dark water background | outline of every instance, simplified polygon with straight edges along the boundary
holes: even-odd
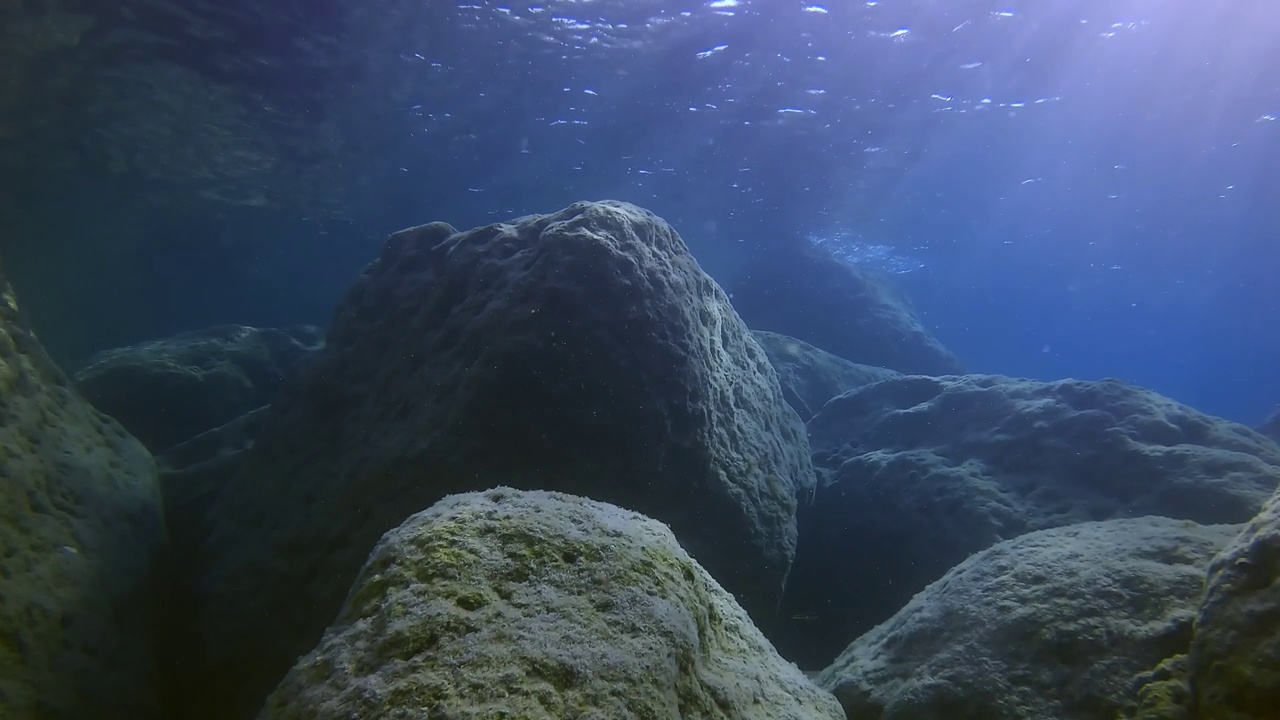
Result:
[[[267,325],[326,321],[332,305],[393,229],[439,219],[463,228],[600,197],[635,201],[670,220],[721,285],[741,282],[744,263],[764,246],[820,240],[890,273],[910,294],[926,323],[972,370],[1042,378],[1123,378],[1221,416],[1256,424],[1280,399],[1280,71],[1280,7],[1273,2],[886,0],[878,2],[378,2],[69,2],[3,11],[5,76],[0,98],[0,251],[45,343],[72,370],[95,350],[222,322]]]

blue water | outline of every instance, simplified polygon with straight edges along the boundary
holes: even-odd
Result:
[[[76,227],[85,242],[76,264],[46,242],[14,250],[19,290],[50,329],[47,342],[70,365],[94,350],[218,322],[270,325],[326,321],[332,305],[391,230],[440,218],[462,228],[603,197],[627,200],[654,210],[676,226],[705,267],[725,286],[735,282],[752,253],[775,243],[818,242],[906,288],[929,328],[973,370],[1043,378],[1121,377],[1212,413],[1254,424],[1280,400],[1280,285],[1272,281],[1280,262],[1280,74],[1280,11],[1273,2],[1037,1],[707,2],[391,2],[356,5],[187,8],[223,33],[197,33],[174,15],[139,4],[121,24],[192,41],[139,52],[186,68],[234,93],[263,137],[280,139],[275,174],[245,176],[245,197],[265,192],[263,203],[205,197],[176,210],[166,191],[190,200],[202,181],[180,187],[140,169],[116,181],[92,164],[76,171],[86,187],[46,203],[48,234],[58,235],[64,204],[110,205],[110,186],[145,186],[159,197],[128,229]],[[271,183],[323,177],[322,203],[278,199]]]

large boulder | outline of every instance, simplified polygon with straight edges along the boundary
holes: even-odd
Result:
[[[55,720],[82,718],[133,720],[161,717],[161,701],[149,644],[151,562],[165,539],[157,471],[147,450],[114,421],[96,411],[76,393],[67,377],[55,366],[21,318],[9,284],[0,275],[0,564],[0,718]]]
[[[778,720],[844,720],[835,698],[813,685],[795,666],[782,660],[739,605],[681,546],[666,525],[615,506],[557,493],[501,488],[446,498],[383,536],[360,572],[341,611],[316,648],[300,660],[268,700],[259,720],[338,720],[411,716],[453,718],[507,717],[534,720],[573,718],[676,718]]]
[[[1238,526],[1207,526],[1157,516],[1080,524],[1026,534],[973,555],[912,599],[901,611],[852,643],[816,680],[838,697],[849,718],[900,720],[1111,720],[1134,703],[1135,679],[1161,659],[1188,646],[1207,563],[1238,530]]]
[[[767,331],[754,331],[753,335],[765,351],[778,374],[784,396],[788,402],[805,421],[816,414],[828,400],[847,391],[885,379],[899,377],[901,373],[879,367],[857,364],[792,337]]]
[[[806,665],[824,664],[851,638],[895,612],[914,594],[975,551],[1026,532],[1079,522],[1152,514],[1206,523],[1244,523],[1252,517],[1280,481],[1280,448],[1244,426],[1208,416],[1156,394],[1115,381],[1040,382],[992,376],[906,377],[871,384],[833,399],[808,423],[815,463],[823,480],[817,501],[802,519],[801,545],[786,596],[785,630],[776,633],[781,650]]]
[[[787,334],[855,363],[892,369],[899,372],[936,375],[964,372],[959,361],[925,328],[904,296],[885,282],[832,255],[829,251],[806,244],[783,244],[756,257],[731,287],[734,306],[751,328]]]
[[[227,325],[179,334],[171,337],[98,353],[74,376],[78,389],[100,410],[114,417],[155,454],[228,422],[271,401],[284,377],[298,361],[315,351],[323,341],[320,329],[309,325],[280,329]]]
[[[203,585],[203,663],[194,663],[189,692],[196,715],[242,717],[253,711],[299,655],[315,646],[369,552],[382,534],[448,494],[505,484],[568,491],[631,508],[668,523],[693,555],[751,611],[774,612],[794,553],[797,505],[810,499],[815,480],[802,423],[782,397],[775,371],[718,286],[702,271],[677,234],[662,220],[628,203],[579,203],[554,214],[530,216],[461,233],[440,222],[396,233],[340,304],[324,349],[287,383],[239,473],[216,495],[203,555],[209,566]]]

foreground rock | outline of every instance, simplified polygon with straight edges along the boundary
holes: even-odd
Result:
[[[254,711],[299,655],[314,647],[380,535],[447,494],[504,484],[569,491],[643,512],[669,524],[692,554],[751,610],[774,611],[795,550],[797,502],[807,501],[815,482],[802,423],[785,401],[765,354],[672,229],[650,213],[622,203],[579,203],[560,212],[458,233],[440,222],[395,234],[340,305],[324,349],[283,390],[239,473],[217,496],[203,553],[210,566],[204,582],[205,611],[197,623],[207,655],[189,680],[194,713],[237,718]]]
[[[764,331],[754,331],[753,335],[765,351],[776,371],[786,400],[806,422],[818,412],[826,402],[837,395],[881,380],[901,376],[898,372],[879,367],[856,364],[807,343],[785,335]]]
[[[449,497],[388,533],[374,550],[353,586],[340,614],[314,651],[302,658],[268,700],[260,720],[345,720],[351,717],[501,717],[554,720],[563,718],[844,719],[835,698],[817,688],[793,665],[782,660],[728,592],[686,554],[667,526],[618,507],[557,493],[503,489]]]
[[[168,338],[98,353],[74,376],[79,390],[99,409],[119,421],[156,454],[203,432],[213,429],[271,401],[285,375],[301,359],[316,350],[324,342],[320,329],[308,325],[284,330],[231,325],[184,333]]]
[[[1114,381],[1046,383],[990,376],[904,377],[871,385],[835,398],[808,424],[816,463],[825,480],[817,501],[805,516],[800,550],[788,588],[785,618],[800,617],[776,637],[784,653],[806,665],[821,666],[847,641],[899,609],[911,596],[972,553],[1022,533],[1079,522],[1150,514],[1213,523],[1242,523],[1251,518],[1280,481],[1280,449],[1246,427],[1201,414],[1155,394]]]
[[[1146,517],[1084,524],[1032,533],[1001,543],[970,558],[919,594],[900,612],[853,643],[818,678],[819,684],[835,693],[849,717],[890,720],[1112,720],[1133,702],[1134,678],[1176,649],[1188,647],[1206,564],[1237,531],[1239,526],[1207,526],[1164,518]]]
[[[164,540],[160,494],[153,460],[140,443],[78,396],[63,373],[53,364],[20,317],[12,291],[0,275],[0,550],[0,717],[57,720],[79,718],[134,720],[160,717],[160,701],[147,639],[152,606],[149,593],[150,561]]]
[[[876,278],[816,247],[787,245],[756,258],[732,289],[734,306],[751,328],[787,334],[855,363],[892,369],[899,372],[936,375],[963,372],[960,362],[919,321],[907,300]]]
[[[1275,495],[1225,550],[1214,559],[1209,569],[1206,594],[1197,619],[1195,636],[1189,657],[1191,708],[1197,718],[1221,718],[1227,720],[1271,720],[1280,708],[1280,497]],[[1163,714],[1154,714],[1150,717],[1170,717]]]

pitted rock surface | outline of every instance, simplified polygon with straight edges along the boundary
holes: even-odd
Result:
[[[0,718],[143,720],[161,718],[161,699],[149,646],[149,625],[156,604],[150,594],[151,563],[164,541],[161,497],[155,465],[145,448],[119,425],[90,406],[52,362],[25,323],[7,281],[0,274]]]
[[[206,659],[190,680],[196,712],[252,712],[299,654],[312,648],[339,608],[351,581],[380,535],[448,494],[502,485],[572,492],[643,512],[670,525],[690,553],[751,611],[766,615],[775,609],[794,553],[797,506],[810,498],[815,482],[802,422],[783,399],[775,371],[718,286],[701,270],[675,231],[658,217],[626,203],[598,202],[459,233],[441,222],[397,233],[340,304],[324,349],[284,389],[240,471],[218,495],[204,549],[206,610],[199,624]]]
[[[558,493],[503,488],[448,497],[384,535],[363,567],[338,617],[312,652],[301,658],[267,702],[259,720],[346,720],[353,717],[520,718],[524,720],[560,720],[564,718],[685,718],[705,720],[844,720],[838,702],[780,657],[730,595],[684,551],[666,525],[618,507]]]
[[[1222,718],[1226,720],[1264,720],[1275,717],[1280,704],[1280,493],[1266,503],[1262,510],[1213,561],[1209,568],[1204,602],[1200,608],[1188,663],[1192,690],[1192,706],[1197,718]]]
[[[889,720],[1113,720],[1135,701],[1135,677],[1169,654],[1188,647],[1207,563],[1239,529],[1230,525],[1201,526],[1190,521],[1147,517],[1080,524],[1030,533],[999,544],[969,558],[913,598],[899,613],[853,642],[816,680],[837,695],[849,718]]]
[[[1280,448],[1249,428],[1206,415],[1151,392],[1116,381],[1036,381],[973,375],[941,377],[907,376],[870,385],[833,399],[808,424],[815,462],[824,483],[811,510],[803,516],[800,549],[788,589],[784,618],[819,616],[822,620],[796,622],[778,641],[784,653],[805,665],[827,662],[843,644],[905,604],[911,596],[972,553],[1022,533],[1079,522],[1151,514],[1211,524],[1248,522],[1280,482]]]

